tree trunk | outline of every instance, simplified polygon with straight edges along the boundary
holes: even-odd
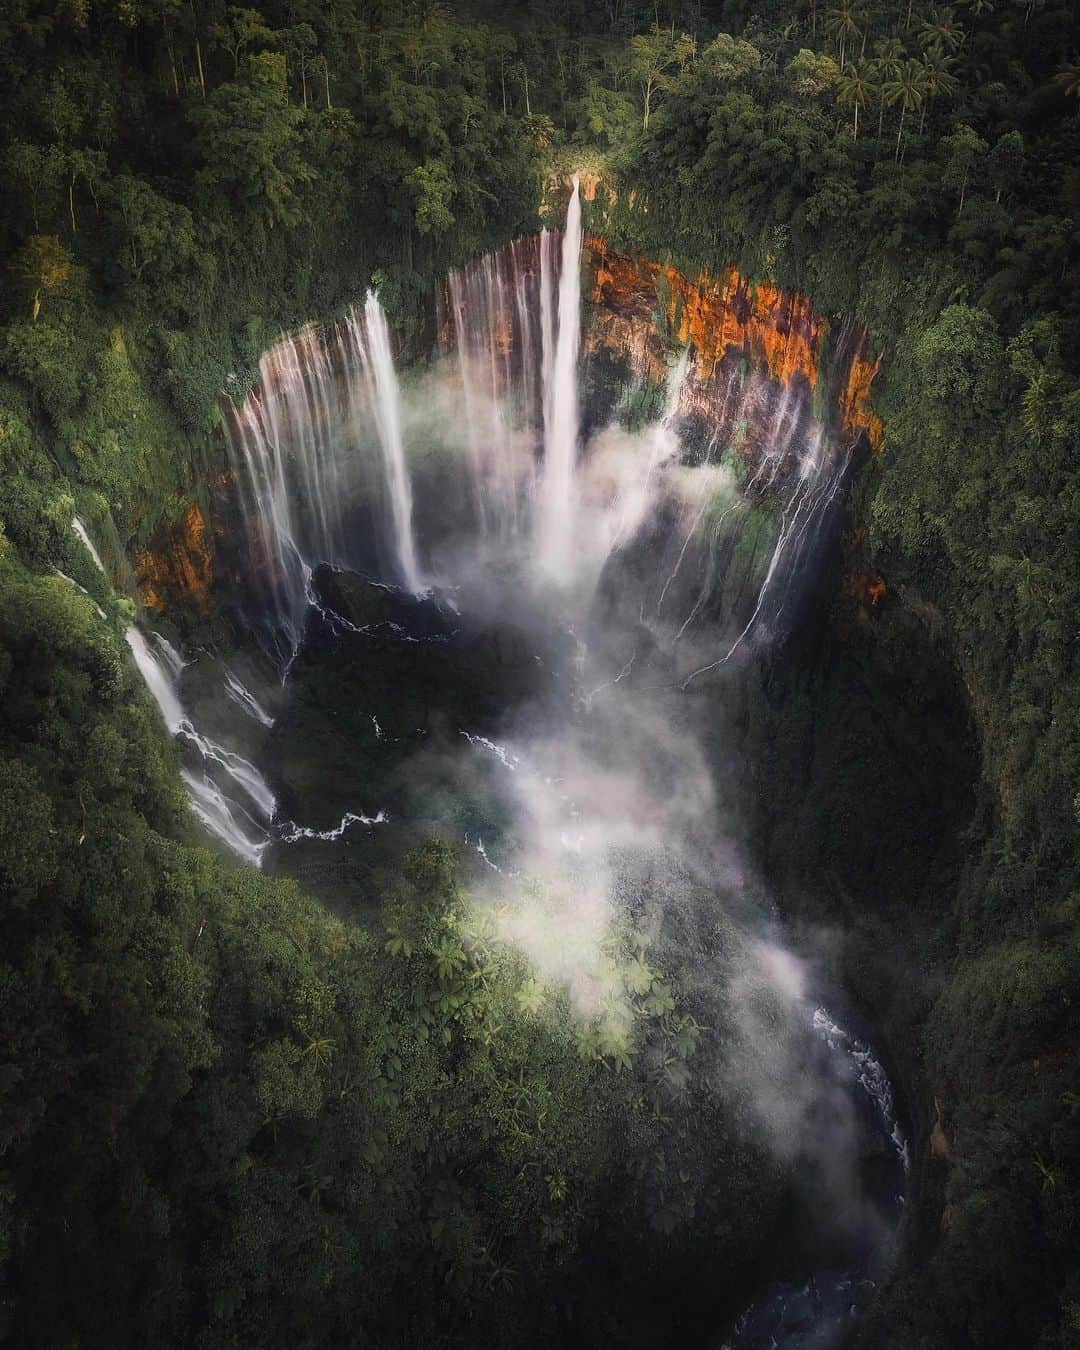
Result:
[[[856,99],[854,107],[854,140],[857,141],[858,135],[859,109],[859,104]]]
[[[73,173],[69,183],[69,190],[68,194],[69,200],[69,209],[72,227],[73,236],[77,233],[76,224],[76,220],[73,201],[73,194],[75,183],[75,174]]]
[[[329,76],[329,66],[327,61],[324,66],[324,76],[326,104],[327,109],[332,108],[331,100]]]
[[[201,54],[201,45],[198,36],[196,35],[195,42],[195,46],[197,62],[197,70],[202,97],[205,99],[206,93],[205,79]]]
[[[902,104],[901,118],[899,124],[896,147],[894,157],[894,161],[899,160],[901,139],[906,111],[906,105]]]
[[[171,35],[167,40],[167,44],[170,68],[172,79],[174,92],[174,96],[178,98],[180,91],[173,46],[171,39]]]

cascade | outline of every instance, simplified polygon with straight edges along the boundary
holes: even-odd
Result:
[[[191,809],[207,829],[244,860],[257,867],[270,838],[268,829],[276,810],[275,797],[256,767],[243,757],[200,734],[191,723],[179,696],[178,680],[185,663],[179,652],[164,638],[155,633],[156,651],[136,624],[129,624],[124,635],[136,666],[159,709],[170,734],[182,741],[198,769],[185,765],[180,772],[187,789]],[[76,516],[72,526],[101,572],[105,569],[83,523]],[[229,798],[215,780],[214,773],[225,778],[235,793]]]
[[[546,312],[544,323],[544,461],[537,532],[537,549],[541,566],[557,581],[567,581],[571,568],[570,550],[574,534],[574,506],[573,482],[579,429],[577,373],[581,326],[580,258],[583,238],[579,181],[575,176],[562,241],[561,269],[558,284],[557,326],[553,334],[550,295],[553,282],[550,265],[545,268],[541,290]],[[542,245],[542,265],[547,252]]]
[[[445,351],[452,333],[465,431],[466,462],[471,481],[470,495],[481,537],[513,538],[522,524],[522,489],[531,477],[535,432],[541,421],[534,351],[541,337],[534,329],[537,239],[529,237],[516,241],[500,252],[484,255],[449,274],[445,295],[437,301],[439,326]]]
[[[583,603],[616,556],[647,546],[654,563],[641,608],[677,661],[677,683],[683,686],[732,660],[742,647],[774,638],[791,621],[851,465],[851,453],[814,413],[814,391],[804,371],[817,357],[783,355],[803,351],[808,339],[794,310],[766,332],[787,378],[766,361],[701,337],[686,341],[668,376],[666,404],[652,422],[631,433],[613,421],[581,442],[579,363],[609,331],[622,335],[621,358],[629,367],[628,396],[655,374],[655,350],[631,328],[638,292],[582,327],[582,192],[575,178],[563,231],[544,231],[469,262],[449,275],[436,300],[436,332],[443,359],[411,379],[418,396],[405,403],[395,369],[390,328],[375,293],[325,334],[309,328],[284,338],[262,360],[259,385],[229,417],[232,461],[249,552],[241,571],[253,628],[262,625],[286,678],[313,613],[333,634],[349,627],[315,593],[317,566],[359,571],[417,594],[441,575],[457,582],[459,564],[509,565],[533,586],[556,582],[568,600]],[[857,331],[840,332],[844,360],[857,349]],[[260,720],[235,690],[232,697]]]
[[[105,573],[105,568],[103,562],[82,521],[77,516],[73,518],[72,526],[76,534],[88,551],[95,565],[100,572]]]
[[[374,291],[368,291],[365,308],[366,343],[356,342],[364,368],[376,422],[391,505],[394,545],[400,578],[406,589],[414,593],[424,588],[417,560],[413,533],[411,488],[405,458],[401,424],[401,400],[386,317]],[[349,322],[349,329],[356,334],[354,319]]]
[[[313,326],[283,337],[261,358],[258,384],[240,404],[226,402],[228,449],[246,536],[245,589],[257,612],[247,616],[263,634],[278,663],[285,668],[300,647],[311,599],[310,577],[319,562],[342,567],[369,567],[371,554],[369,502],[376,486],[389,508],[374,521],[394,562],[397,581],[412,592],[424,588],[413,535],[411,489],[405,455],[400,396],[387,321],[377,297],[370,291],[362,313],[351,309],[342,322],[323,336]],[[378,484],[373,484],[366,443],[373,438],[380,448]]]

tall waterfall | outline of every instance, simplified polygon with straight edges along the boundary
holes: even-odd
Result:
[[[772,637],[787,625],[845,479],[851,456],[815,413],[815,395],[806,378],[780,380],[738,348],[703,355],[687,344],[669,373],[666,406],[657,410],[654,388],[665,346],[653,335],[603,356],[613,370],[625,362],[624,422],[613,403],[608,423],[583,441],[578,369],[598,355],[597,328],[582,329],[582,190],[574,180],[564,229],[517,240],[454,271],[436,295],[436,337],[442,359],[411,374],[405,399],[395,371],[390,327],[375,295],[324,334],[311,327],[282,339],[262,360],[260,383],[230,418],[230,445],[237,497],[246,517],[247,554],[237,566],[253,627],[261,624],[287,674],[312,612],[341,629],[318,592],[313,573],[322,562],[415,592],[461,581],[459,567],[512,568],[515,578],[544,587],[554,581],[570,604],[584,603],[613,558],[647,548],[652,572],[642,610],[676,658],[680,684],[724,664],[749,643]]]
[[[324,335],[311,326],[284,337],[262,357],[258,385],[239,406],[228,407],[228,444],[238,500],[245,519],[248,553],[241,565],[247,587],[259,600],[252,622],[262,621],[270,645],[283,666],[295,654],[302,640],[310,598],[310,573],[320,563],[374,569],[373,547],[389,561],[390,579],[415,592],[424,586],[413,533],[411,491],[405,453],[400,398],[387,321],[377,297],[370,291],[363,312],[351,310],[342,322]],[[371,502],[381,498],[385,508],[372,512]],[[366,453],[369,442],[378,444],[378,456]]]
[[[562,241],[561,269],[558,284],[557,327],[553,334],[550,297],[553,285],[546,238],[541,245],[544,356],[543,361],[544,403],[544,462],[537,527],[537,548],[541,566],[557,580],[566,581],[571,567],[570,551],[574,530],[574,475],[579,429],[577,374],[581,327],[580,259],[583,239],[579,181],[575,176]]]
[[[413,531],[411,487],[407,470],[402,432],[401,401],[387,320],[375,292],[369,290],[365,306],[366,344],[361,341],[354,317],[349,318],[348,325],[364,366],[375,415],[391,506],[394,542],[399,572],[405,588],[415,593],[424,587],[417,560]]]
[[[178,681],[185,662],[173,646],[157,635],[154,647],[135,624],[129,624],[124,634],[134,661],[171,734],[179,740],[185,749],[185,763],[181,771],[192,811],[207,830],[248,863],[258,867],[270,839],[269,828],[276,811],[275,796],[256,767],[245,758],[196,731],[181,701]],[[102,561],[82,521],[75,517],[73,528],[90,553],[95,565],[104,572]]]

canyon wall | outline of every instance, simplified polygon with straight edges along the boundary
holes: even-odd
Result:
[[[676,352],[691,346],[692,359],[680,401],[681,428],[691,454],[718,453],[729,445],[749,463],[757,448],[777,442],[779,428],[815,417],[827,428],[834,445],[849,444],[862,433],[876,452],[884,446],[884,425],[872,407],[872,386],[880,364],[859,325],[817,315],[809,298],[764,283],[754,286],[733,268],[690,277],[669,266],[613,251],[601,236],[590,236],[584,251],[583,350],[586,358],[604,352],[632,382],[663,387]],[[228,471],[208,485],[207,508],[192,502],[177,521],[162,529],[131,560],[138,594],[146,607],[203,621],[220,610],[234,565],[227,539],[238,510]],[[444,353],[454,347],[454,304],[491,306],[497,384],[510,381],[514,366],[539,362],[527,336],[534,321],[525,312],[526,279],[540,267],[539,235],[519,240],[488,260],[479,259],[459,273],[459,295],[438,287],[431,332]],[[497,297],[519,297],[511,305]]]
[[[869,352],[865,330],[847,321],[836,323],[816,314],[809,298],[762,283],[754,287],[733,267],[715,275],[704,269],[695,279],[650,260],[613,252],[599,235],[588,238],[592,312],[587,328],[591,343],[628,355],[639,375],[662,381],[667,370],[665,347],[692,345],[696,356],[691,382],[692,396],[703,412],[723,413],[717,402],[727,387],[722,375],[734,361],[756,368],[782,388],[817,397],[818,410],[850,439],[864,431],[875,451],[884,447],[884,425],[871,406],[871,389],[881,361]]]

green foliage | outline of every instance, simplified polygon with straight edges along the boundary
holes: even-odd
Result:
[[[882,1345],[1070,1343],[1076,1332],[1075,964],[1080,703],[1075,661],[1077,460],[1080,451],[1075,16],[1061,0],[955,8],[626,5],[508,13],[409,5],[72,4],[19,3],[0,19],[3,291],[0,336],[0,878],[6,910],[0,989],[7,1036],[0,1088],[0,1253],[8,1264],[0,1334],[21,1344],[194,1344],[209,1346],[557,1341],[568,1269],[603,1231],[632,1274],[652,1269],[637,1234],[655,1229],[687,1260],[692,1213],[710,1214],[709,1257],[720,1268],[765,1235],[771,1182],[751,1147],[715,1151],[717,1105],[691,1068],[708,1017],[662,955],[623,936],[605,958],[611,1004],[584,1021],[464,903],[451,850],[432,845],[384,889],[383,931],[370,936],[335,922],[286,883],[226,867],[193,845],[171,745],[128,669],[115,621],[50,568],[59,567],[119,614],[70,533],[76,499],[116,523],[118,555],[191,493],[223,388],[241,391],[274,332],[347,305],[373,283],[408,335],[437,273],[535,223],[540,154],[571,168],[606,159],[619,201],[590,209],[611,240],[687,266],[729,264],[813,296],[818,311],[862,317],[886,357],[877,403],[887,422],[886,454],[862,475],[867,544],[904,624],[751,697],[747,718],[766,743],[772,845],[810,887],[841,872],[860,900],[847,915],[868,1000],[893,987],[886,953],[915,952],[889,1013],[914,1038],[913,1099],[941,1097],[952,1144],[946,1214],[924,1269],[900,1283]],[[923,649],[912,616],[945,635],[979,732],[983,774],[974,809],[940,681],[903,656]],[[772,521],[758,519],[739,547],[765,546]],[[573,1311],[605,1303],[591,1282]]]

